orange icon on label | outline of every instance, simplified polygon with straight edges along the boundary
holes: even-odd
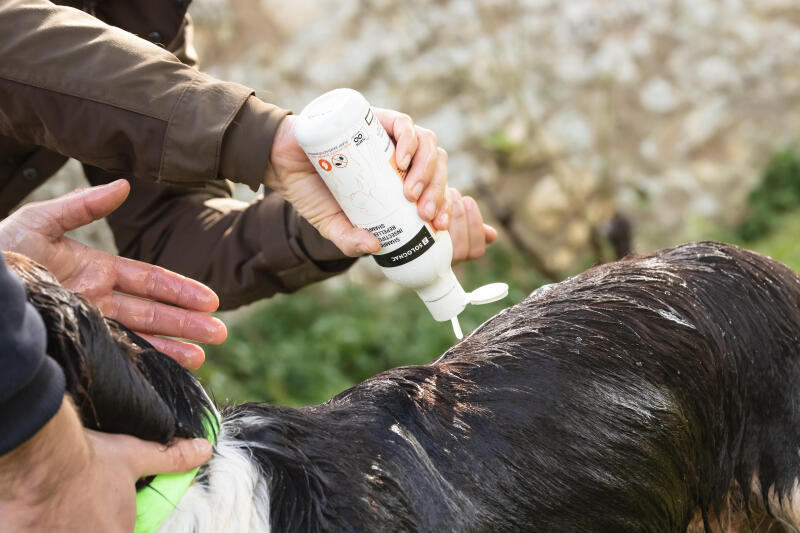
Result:
[[[338,168],[343,168],[347,166],[348,160],[346,156],[342,154],[338,153],[331,158],[334,166]]]
[[[320,159],[319,158],[318,163],[321,168],[326,171],[330,171],[332,169],[332,165],[331,164],[328,160],[324,159]]]

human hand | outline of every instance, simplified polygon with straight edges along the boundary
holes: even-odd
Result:
[[[475,259],[483,255],[487,244],[492,243],[497,237],[497,231],[492,227],[484,223],[477,202],[471,196],[463,196],[455,189],[449,188],[448,193],[452,206],[452,220],[450,224],[449,231],[453,245],[453,264],[469,259]]]
[[[157,443],[144,441],[127,435],[108,434],[84,429],[70,400],[66,396],[59,412],[34,436],[19,447],[0,457],[0,514],[3,518],[2,531],[43,531],[54,532],[93,531],[129,533],[133,531],[136,519],[136,480],[154,474],[188,471],[206,462],[212,454],[211,444],[206,439],[181,439],[167,447]]]
[[[282,121],[276,132],[270,157],[270,164],[265,175],[265,184],[284,198],[326,238],[331,241],[349,257],[378,252],[380,248],[379,240],[365,230],[353,226],[320,177],[296,140],[294,131],[296,116],[289,115]],[[407,115],[391,110],[375,109],[376,114],[389,135],[395,141],[398,166],[401,170],[408,170],[404,183],[404,192],[407,199],[417,204],[420,217],[432,223],[433,227],[444,231],[449,227],[452,207],[446,194],[447,182],[447,154],[438,144],[438,140],[433,132],[415,125]]]
[[[64,236],[65,232],[106,216],[123,202],[129,191],[129,184],[123,179],[109,184],[75,191],[52,200],[27,204],[0,223],[0,249],[21,253],[45,266],[65,287],[85,295],[107,316],[117,320],[149,341],[159,350],[171,356],[184,366],[191,369],[199,368],[204,359],[204,351],[197,345],[161,337],[159,335],[182,338],[197,342],[216,344],[223,342],[227,334],[224,324],[219,320],[202,313],[216,310],[219,302],[213,291],[198,282],[159,267],[96,250]]]

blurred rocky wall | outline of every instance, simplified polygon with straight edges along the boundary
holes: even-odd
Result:
[[[703,236],[712,228],[735,222],[743,213],[745,197],[767,157],[775,149],[796,144],[800,130],[800,68],[800,0],[477,0],[473,1],[307,0],[195,0],[191,7],[202,68],[216,76],[254,87],[261,98],[296,111],[323,91],[344,85],[361,90],[374,105],[407,111],[420,124],[435,130],[450,155],[450,182],[467,191],[484,183],[521,237],[543,256],[549,267],[564,273],[582,264],[616,211],[632,219],[639,252]],[[75,165],[36,194],[38,198],[50,196],[82,180]],[[86,238],[109,244],[108,231],[91,230]]]
[[[477,0],[473,1],[305,0],[195,0],[193,8],[203,69],[253,87],[263,99],[298,111],[319,92],[344,85],[361,90],[374,105],[400,109],[412,115],[419,124],[435,130],[450,155],[450,182],[467,190],[479,182],[488,183],[502,205],[509,208],[520,230],[553,268],[570,270],[617,210],[633,220],[637,249],[644,250],[704,236],[710,228],[733,223],[743,214],[744,200],[766,158],[776,149],[796,143],[800,129],[800,68],[800,1],[794,0]]]

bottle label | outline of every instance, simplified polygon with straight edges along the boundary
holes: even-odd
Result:
[[[399,170],[396,160],[395,146],[369,106],[362,119],[357,122],[337,144],[321,150],[306,151],[310,160],[349,219],[354,225],[370,232],[379,239],[382,248],[375,257],[380,266],[398,266],[408,262],[426,251],[435,241],[435,232],[418,216],[416,205],[406,199],[403,190],[404,171]]]
[[[393,267],[405,264],[413,260],[424,252],[433,245],[435,241],[426,226],[423,226],[416,236],[404,245],[394,251],[387,253],[373,256],[378,265],[384,267]]]

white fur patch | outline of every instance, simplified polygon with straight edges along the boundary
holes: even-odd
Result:
[[[240,425],[248,423],[245,418],[222,423],[214,454],[206,467],[207,485],[196,483],[192,485],[180,501],[175,509],[159,529],[159,533],[270,533],[268,481],[263,479],[248,450],[247,443],[234,438]]]
[[[800,533],[800,485],[797,479],[795,479],[792,489],[781,498],[779,499],[772,485],[769,489],[768,499],[770,510],[777,519],[790,531],[794,533]],[[752,490],[759,498],[761,495],[761,488],[756,476],[754,474]]]

